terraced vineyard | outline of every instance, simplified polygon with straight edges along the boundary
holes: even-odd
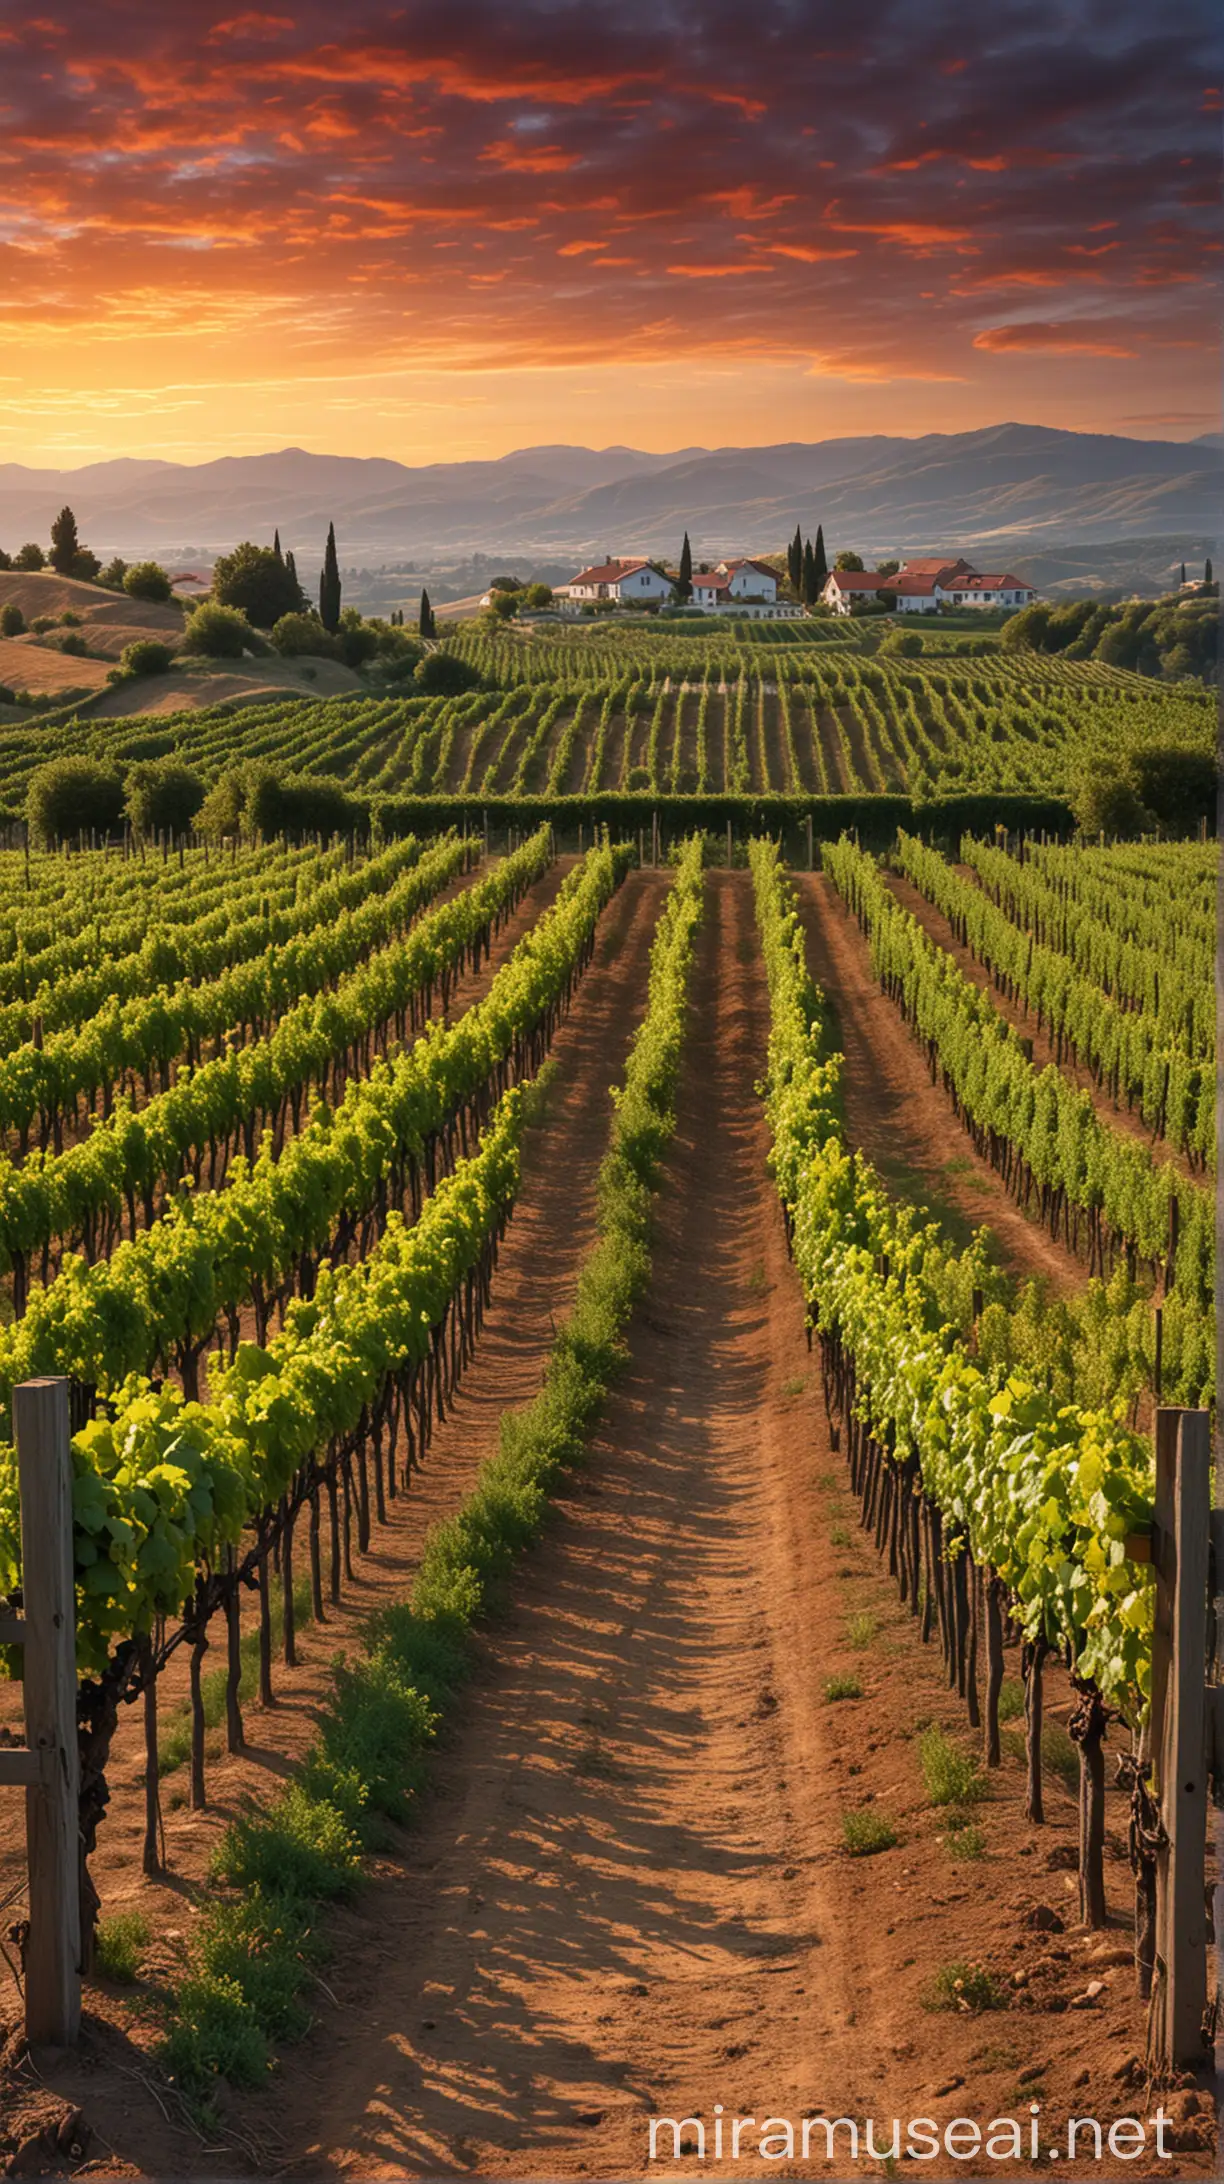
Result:
[[[1049,2133],[1144,2035],[1130,1964],[1129,1792],[1106,1782],[1105,1749],[1135,1757],[1152,1686],[1155,1406],[1214,1404],[1212,846],[1194,841],[1085,844],[917,830],[935,789],[1061,798],[1078,753],[1207,736],[1208,696],[1072,663],[867,658],[850,635],[615,639],[597,627],[564,640],[459,639],[491,686],[442,701],[385,697],[44,732],[119,760],[162,739],[213,779],[241,760],[340,776],[403,823],[339,842],[0,850],[0,1431],[20,1382],[60,1374],[72,1384],[88,1992],[98,2039],[84,2100],[90,2127],[131,2175],[183,2173],[185,2134],[207,2122],[209,2174],[354,2166],[368,2174],[637,2174],[646,2115],[713,2114],[732,2060],[739,2107],[796,2112],[815,2038],[832,2114],[945,2112],[995,2009],[1006,2032],[986,2099],[1037,2086]],[[668,857],[597,826],[596,792],[641,790],[804,796],[828,839],[789,870],[771,827],[736,845],[679,824]],[[909,796],[887,855],[872,854],[818,798]],[[21,1589],[17,1461],[0,1442],[0,1601]],[[540,794],[584,796],[580,855],[529,816]],[[14,1905],[25,1881],[17,1810],[0,1805],[0,1888]],[[465,797],[472,825],[410,830],[404,798]],[[4,740],[3,791],[15,810],[43,731]],[[517,800],[516,842],[491,854],[483,798]],[[20,1689],[0,1684],[0,1726],[19,1732]],[[77,2097],[64,2060],[46,2096]],[[0,2074],[9,2114],[29,2088]],[[1187,2109],[1181,2159],[1201,2160]]]

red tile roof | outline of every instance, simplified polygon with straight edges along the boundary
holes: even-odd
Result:
[[[842,591],[872,591],[887,587],[891,587],[895,584],[896,578],[882,576],[878,572],[834,570],[830,574],[830,578]]]

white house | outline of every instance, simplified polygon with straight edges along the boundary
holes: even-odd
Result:
[[[733,560],[718,563],[718,573],[726,578],[730,597],[737,600],[751,600],[761,604],[775,604],[777,599],[778,579],[773,568],[762,562],[750,559]]]
[[[908,560],[896,573],[833,571],[820,596],[836,613],[847,614],[870,598],[893,596],[897,613],[934,613],[943,605],[1014,609],[1030,604],[1037,596],[1036,590],[1010,574],[978,574],[964,558],[951,559],[945,556]]]
[[[605,600],[621,604],[638,604],[653,603],[669,598],[673,582],[646,558],[610,559],[585,569],[567,584],[555,588],[555,597],[577,603]]]

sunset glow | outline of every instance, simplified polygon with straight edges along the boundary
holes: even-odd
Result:
[[[90,8],[76,1],[0,31],[0,458],[64,466],[125,453],[198,460],[285,444],[419,461],[496,454],[537,439],[679,448],[863,432],[955,431],[1005,418],[1181,438],[1218,424],[1214,214],[1219,96],[1205,7],[1183,6],[1168,30],[1148,10],[1028,6],[969,34],[963,8],[855,10],[794,0],[689,7],[435,6],[183,10],[140,0]]]

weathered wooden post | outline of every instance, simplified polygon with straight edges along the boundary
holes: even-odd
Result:
[[[1206,1664],[1208,1570],[1211,1523],[1211,1450],[1208,1412],[1161,1407],[1157,1412],[1154,1558],[1157,1578],[1152,1681],[1151,1750],[1162,1837],[1157,1853],[1156,1964],[1149,2029],[1149,2054],[1158,2067],[1181,2068],[1204,2060],[1204,2017],[1207,2007],[1205,1873],[1208,1768]]]
[[[23,1696],[28,1751],[7,1756],[23,1764],[7,1775],[26,1784],[29,1926],[25,1968],[26,2034],[32,2044],[75,2045],[80,2024],[80,1856],[71,1455],[67,1379],[46,1377],[18,1385],[13,1392],[13,1425],[18,1464],[23,1568],[23,1614],[17,1635],[24,1646]]]

